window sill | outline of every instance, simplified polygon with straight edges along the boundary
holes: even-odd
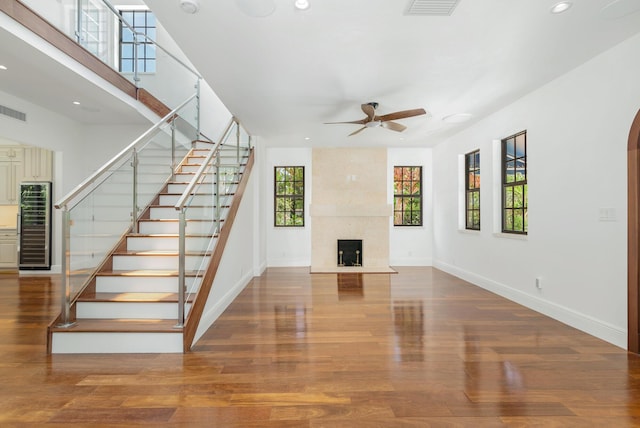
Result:
[[[464,228],[465,229],[458,229],[458,232],[461,233],[465,234],[474,235],[478,236],[481,235],[481,230],[468,229]]]
[[[527,241],[528,239],[528,235],[522,234],[514,234],[499,232],[495,232],[497,233],[493,233],[493,236],[497,238],[513,239],[516,240]]]

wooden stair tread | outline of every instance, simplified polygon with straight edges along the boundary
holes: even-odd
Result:
[[[51,327],[51,332],[67,332],[71,333],[76,332],[133,332],[131,333],[142,332],[182,333],[183,329],[176,327],[177,319],[78,319],[75,324],[67,328],[56,326]]]
[[[158,233],[154,234],[134,233],[130,233],[126,235],[129,237],[153,238],[175,238],[179,237],[179,234],[166,234]],[[187,238],[191,237],[204,238],[210,238],[215,235],[209,234],[197,234],[191,233],[184,236]]]
[[[106,276],[113,277],[111,276],[132,277],[152,277],[156,278],[163,277],[178,277],[178,270],[160,270],[142,269],[140,270],[107,270],[96,273],[96,276]],[[189,277],[193,277],[198,276],[198,273],[195,271],[186,271],[185,276]]]
[[[165,250],[143,250],[139,251],[135,250],[130,251],[126,250],[124,251],[116,251],[112,254],[115,255],[150,256],[177,256],[179,251]],[[187,256],[206,256],[212,254],[209,252],[202,251],[190,252],[188,251],[184,253]]]
[[[86,291],[78,298],[77,302],[107,302],[130,303],[178,303],[178,293],[148,292],[127,292],[119,293],[97,292]],[[192,301],[194,295],[190,295],[186,298],[187,302]]]

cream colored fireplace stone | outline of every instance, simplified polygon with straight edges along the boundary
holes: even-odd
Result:
[[[311,271],[324,271],[337,269],[337,239],[362,239],[362,271],[380,270],[388,270],[389,258],[389,219],[392,214],[392,206],[387,203],[387,150],[383,148],[346,148],[315,148],[312,155],[312,202],[310,207],[311,225]]]

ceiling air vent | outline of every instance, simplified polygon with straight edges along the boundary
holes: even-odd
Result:
[[[19,120],[24,121],[26,121],[26,114],[22,112],[0,105],[0,114],[3,115]]]
[[[452,14],[460,0],[410,0],[404,15],[438,16],[448,16]]]

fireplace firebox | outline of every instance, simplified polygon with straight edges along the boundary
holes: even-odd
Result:
[[[338,266],[362,266],[363,262],[362,244],[362,240],[353,240],[355,239],[345,240],[339,239],[337,242],[337,262]]]

